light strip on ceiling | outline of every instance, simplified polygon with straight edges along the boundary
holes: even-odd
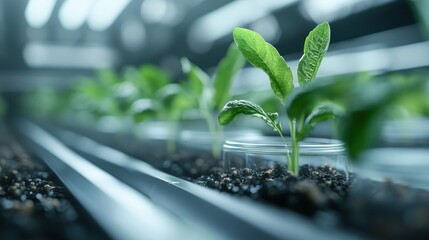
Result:
[[[52,14],[56,1],[57,0],[29,0],[25,10],[25,17],[27,21],[30,26],[36,28],[40,28],[44,26],[49,20]]]
[[[194,24],[191,26],[188,38],[196,38],[198,42],[206,43],[210,43],[231,33],[234,27],[246,25],[263,17],[268,15],[275,10],[282,8],[297,2],[297,0],[236,0],[209,13],[196,20]]]
[[[383,48],[358,52],[352,53],[345,53],[336,55],[334,51],[332,55],[328,55],[323,61],[319,71],[321,76],[332,75],[336,75],[352,73],[368,71],[394,71],[429,66],[429,55],[425,54],[429,52],[429,41],[422,42],[389,48]]]
[[[97,0],[94,5],[88,19],[88,24],[91,29],[97,31],[102,31],[108,29],[115,21],[123,11],[127,5],[132,1],[130,0]]]
[[[55,45],[42,43],[30,42],[24,47],[23,56],[26,63],[29,67],[36,68],[42,68],[46,67],[51,68],[67,68],[90,69],[94,69],[114,66],[117,62],[118,56],[116,52],[110,48],[98,46],[73,46]]]
[[[87,19],[95,0],[66,0],[62,5],[59,11],[59,19],[61,24],[65,29],[70,30],[75,30],[81,27]]]
[[[304,16],[309,18],[315,22],[318,23],[325,21],[331,22],[345,17],[358,12],[371,8],[389,3],[394,0],[346,0],[348,1],[340,0],[331,0],[327,1],[315,0],[307,0],[302,2],[301,9],[303,10]]]

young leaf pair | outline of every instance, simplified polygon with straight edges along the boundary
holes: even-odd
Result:
[[[288,115],[291,138],[291,150],[283,135],[283,130],[277,113],[267,113],[258,105],[249,101],[243,100],[234,100],[227,103],[219,113],[218,120],[221,125],[229,124],[237,115],[242,114],[262,119],[266,124],[274,129],[280,136],[287,148],[287,152],[288,170],[297,176],[299,169],[299,141],[303,140],[317,123],[334,117],[339,114],[339,110],[334,104],[326,102],[311,106],[301,106],[302,110]],[[239,49],[248,62],[264,71],[269,77],[272,91],[282,104],[285,104],[288,97],[295,89],[292,72],[288,65],[275,48],[261,37],[258,33],[242,28],[235,28],[233,34],[234,40]],[[330,25],[326,22],[319,25],[309,33],[305,41],[304,48],[304,54],[299,62],[297,73],[299,85],[303,88],[310,84],[315,78],[318,70],[323,58],[327,51],[330,41]]]

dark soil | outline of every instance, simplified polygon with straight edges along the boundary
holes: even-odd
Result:
[[[4,128],[0,127],[0,227],[1,239],[106,239],[107,237],[93,221],[82,210],[70,196],[66,189],[62,186],[49,170],[36,159],[28,154],[20,145],[5,132]]]
[[[429,239],[429,191],[416,189],[390,181],[380,182],[358,178],[351,175],[350,181],[346,180],[344,173],[335,170],[327,166],[323,167],[314,167],[305,165],[300,168],[299,177],[293,176],[284,167],[276,166],[271,169],[260,169],[255,171],[248,168],[238,169],[232,168],[227,171],[217,168],[212,169],[212,173],[198,177],[194,182],[200,185],[236,195],[245,196],[271,204],[293,210],[324,224],[329,221],[338,227],[357,230],[380,239]]]
[[[412,187],[394,183],[388,179],[382,183],[364,179],[360,179],[353,184],[348,198],[340,212],[342,219],[346,225],[365,232],[370,233],[380,239],[429,239],[429,192],[425,190],[410,188]]]
[[[327,209],[338,209],[348,193],[349,184],[345,177],[345,174],[337,171],[328,166],[320,167],[313,167],[306,164],[300,168],[299,178],[289,173],[286,168],[277,165],[273,168],[260,169],[255,171],[248,168],[238,169],[232,168],[226,172],[221,169],[214,169],[210,175],[204,175],[197,178],[194,182],[200,185],[226,192],[234,194],[248,196],[253,199],[265,201],[279,206],[288,208],[309,216],[313,216],[318,210]]]

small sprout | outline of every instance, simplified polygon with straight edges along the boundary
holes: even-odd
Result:
[[[142,95],[149,98],[153,98],[155,93],[160,89],[167,85],[167,84],[171,83],[171,79],[168,73],[162,69],[152,65],[142,65],[139,69],[135,70],[135,74],[134,81],[138,87],[141,92],[139,93]]]
[[[150,65],[141,67],[139,73],[141,78],[137,78],[138,86],[142,96],[147,96],[135,100],[131,106],[131,111],[135,121],[140,122],[151,119],[156,119],[165,121],[170,123],[171,129],[169,129],[170,136],[167,142],[167,149],[169,153],[173,153],[175,150],[175,142],[174,135],[176,131],[175,127],[177,122],[181,119],[183,112],[193,107],[193,102],[188,95],[183,86],[175,83],[171,83],[170,79],[166,73],[160,69]]]

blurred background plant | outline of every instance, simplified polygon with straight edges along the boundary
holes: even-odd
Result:
[[[223,132],[223,127],[217,123],[217,113],[221,110],[223,106],[231,97],[230,95],[232,83],[238,71],[240,71],[245,64],[245,60],[235,44],[231,44],[224,58],[219,63],[216,69],[216,73],[212,79],[196,65],[191,63],[188,59],[182,59],[182,66],[183,70],[188,76],[187,90],[199,107],[199,111],[205,120],[207,125],[208,131],[207,135],[213,138],[212,145],[212,153],[214,157],[219,158],[221,153],[222,136]]]
[[[288,114],[293,114],[304,106],[310,106],[322,102],[327,102],[340,106],[344,111],[343,116],[338,120],[340,129],[339,136],[346,143],[350,156],[356,160],[363,151],[379,142],[383,132],[383,126],[387,124],[389,119],[410,119],[418,117],[429,117],[429,79],[426,75],[421,73],[403,74],[394,73],[396,74],[383,75],[367,78],[341,77],[324,82],[316,84],[293,95],[289,100],[287,106],[287,110]]]

